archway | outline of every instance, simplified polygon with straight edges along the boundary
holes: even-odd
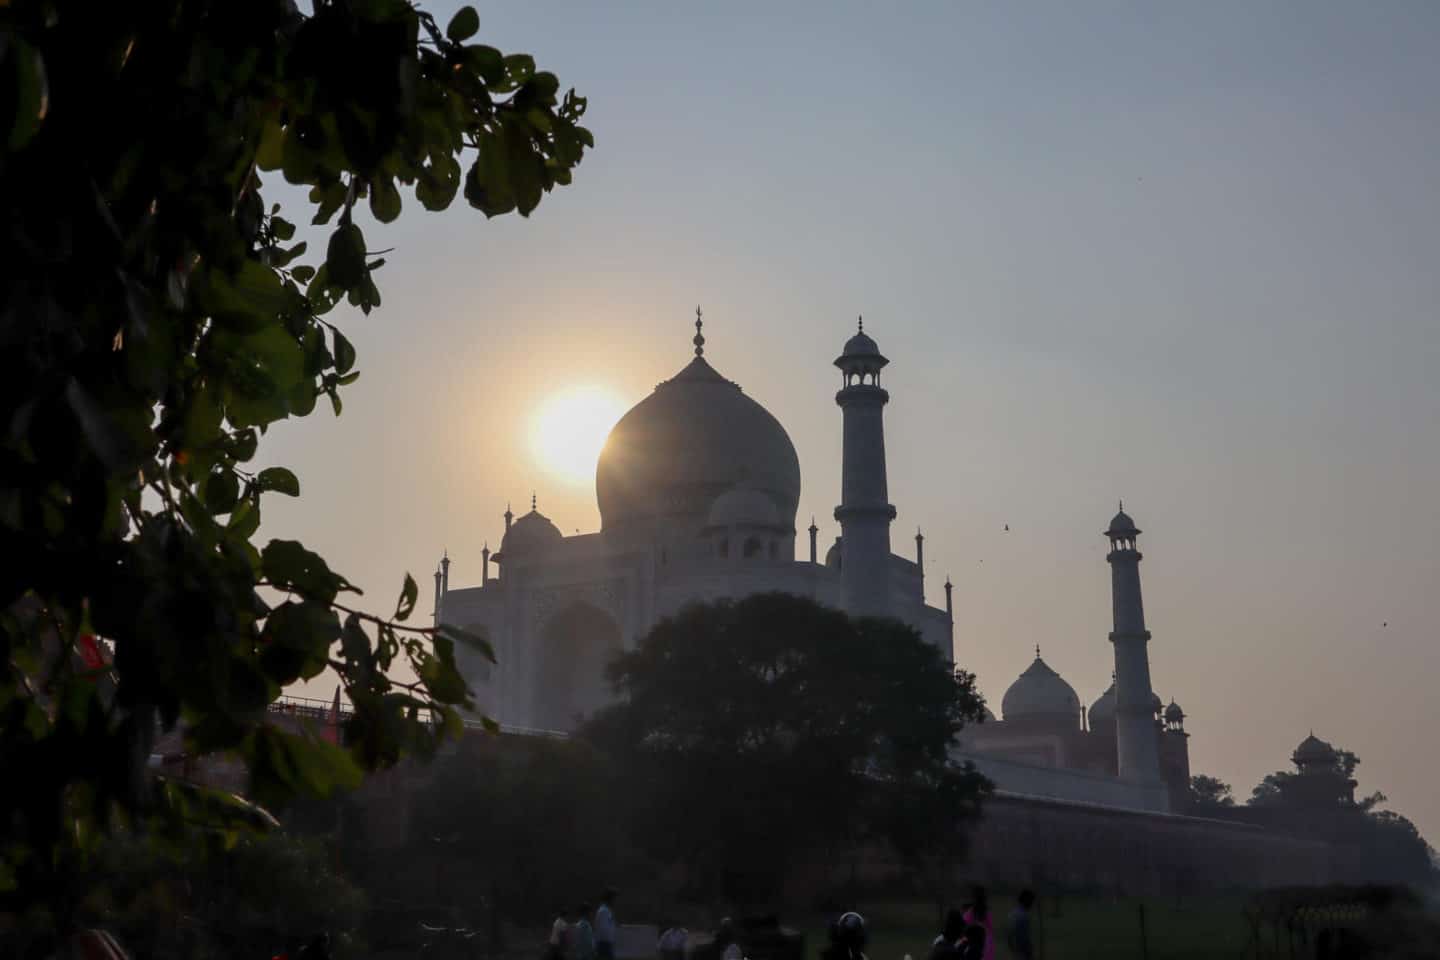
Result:
[[[599,708],[610,702],[612,693],[604,672],[610,660],[623,649],[620,628],[610,615],[591,604],[577,603],[564,609],[547,623],[540,637],[535,698],[537,726],[548,730],[571,731]]]

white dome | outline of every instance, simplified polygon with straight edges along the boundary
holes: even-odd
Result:
[[[759,490],[739,484],[717,497],[711,506],[708,518],[708,525],[714,527],[751,526],[778,528],[783,526],[778,512],[771,498]]]
[[[1063,718],[1067,724],[1079,726],[1080,700],[1073,688],[1041,659],[1037,654],[1035,660],[1008,689],[1002,699],[1002,713],[1006,721],[1027,717]]]
[[[501,551],[494,557],[499,563],[525,555],[542,551],[563,539],[563,534],[551,521],[533,508],[529,513],[515,520],[502,539]]]
[[[692,524],[697,532],[704,523],[707,509],[721,495],[742,483],[768,498],[784,527],[793,529],[800,492],[800,467],[795,449],[782,425],[764,408],[698,356],[675,377],[658,385],[653,393],[628,411],[610,432],[597,464],[596,489],[602,529],[615,529],[664,517]]]
[[[1116,715],[1116,697],[1114,681],[1109,686],[1093,703],[1088,710],[1089,724],[1091,728],[1095,728],[1097,720],[1103,722],[1113,722]]]

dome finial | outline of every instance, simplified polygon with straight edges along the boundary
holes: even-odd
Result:
[[[532,489],[532,511],[535,511],[537,508],[537,499],[536,494]]]
[[[1035,647],[1035,658],[1037,661],[1041,659],[1041,655],[1040,648],[1038,642]]]
[[[696,318],[695,322],[696,334],[692,341],[695,347],[695,355],[697,358],[703,356],[705,339],[702,332],[703,320],[703,315],[701,307],[698,304],[695,311]]]
[[[1118,509],[1121,513],[1124,510],[1123,505],[1123,498],[1118,500]]]
[[[863,333],[863,315],[857,315],[857,332]]]

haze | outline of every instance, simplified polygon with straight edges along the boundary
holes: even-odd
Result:
[[[267,500],[264,536],[299,537],[366,589],[369,607],[387,611],[407,570],[420,579],[426,615],[435,563],[448,547],[454,586],[479,582],[481,544],[497,547],[507,500],[523,513],[530,494],[565,533],[598,528],[593,489],[536,457],[535,414],[567,388],[609,391],[627,408],[688,361],[695,303],[705,306],[706,358],[781,419],[801,455],[801,526],[814,513],[825,545],[836,535],[841,429],[832,361],[860,313],[890,361],[886,423],[896,551],[912,557],[915,525],[924,527],[928,598],[941,604],[946,574],[956,583],[956,652],[995,706],[1037,645],[1089,704],[1110,681],[1109,596],[1102,530],[1120,496],[1139,524],[1155,689],[1187,710],[1193,770],[1231,781],[1240,799],[1310,731],[1360,754],[1361,793],[1379,788],[1435,842],[1440,836],[1440,780],[1428,744],[1440,719],[1433,688],[1440,665],[1440,451],[1438,444],[1440,181],[1440,10],[1430,4],[980,5],[563,5],[528,2],[481,6],[482,41],[526,53],[588,97],[596,150],[532,218],[485,219],[464,207],[429,216],[409,198],[401,222],[367,229],[372,246],[396,247],[378,276],[385,304],[374,316],[340,315],[364,371],[336,422],[326,412],[270,432],[261,454],[300,473],[304,498]],[[454,6],[430,5],[443,24]]]

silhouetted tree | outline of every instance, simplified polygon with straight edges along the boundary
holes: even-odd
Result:
[[[1248,806],[1267,824],[1345,844],[1359,860],[1350,868],[1359,875],[1346,879],[1427,884],[1435,880],[1430,848],[1412,822],[1398,813],[1375,809],[1388,800],[1379,790],[1353,802],[1343,798],[1361,761],[1354,752],[1336,748],[1333,769],[1302,773],[1280,771],[1267,775],[1254,787]],[[1335,787],[1316,790],[1311,782],[1315,777],[1328,778]]]
[[[253,798],[270,805],[298,792],[323,792],[460,729],[459,707],[471,705],[453,655],[457,633],[408,625],[419,591],[406,575],[394,615],[356,612],[339,600],[356,589],[296,541],[255,542],[264,494],[299,495],[299,481],[289,469],[249,467],[270,424],[310,414],[322,396],[340,413],[340,389],[357,378],[355,350],[328,313],[342,300],[367,312],[381,303],[375,273],[385,261],[363,232],[356,206],[386,224],[401,214],[403,187],[426,210],[446,209],[457,194],[486,216],[531,211],[551,187],[568,182],[592,136],[579,124],[586,104],[523,54],[506,55],[474,40],[479,16],[466,6],[443,27],[407,0],[273,0],[72,4],[32,1],[3,4],[0,50],[0,314],[4,325],[0,360],[0,556],[0,771],[0,912],[20,912],[47,899],[68,925],[64,874],[84,869],[98,832],[114,821],[164,814],[174,822],[213,824],[255,811],[146,776],[154,731],[184,722],[192,752],[231,752],[247,765]],[[264,723],[266,706],[288,685],[331,668],[354,708],[343,748]],[[100,669],[67,656],[79,644],[98,657],[92,633],[113,644],[113,684],[94,683]],[[293,240],[297,217],[329,227],[318,257]],[[292,185],[283,210],[263,196],[282,179]],[[419,681],[390,680],[398,663]]]
[[[962,776],[948,765],[947,753],[962,724],[980,718],[984,707],[969,673],[955,671],[946,657],[911,628],[890,619],[854,619],[804,598],[777,593],[691,606],[657,625],[635,650],[620,656],[609,671],[620,700],[589,722],[583,734],[609,754],[634,796],[635,837],[658,861],[691,865],[710,889],[742,902],[758,902],[772,895],[797,854],[825,849],[847,851],[891,822],[878,816],[877,791],[939,787],[955,800],[954,815],[961,819],[978,798],[984,778]]]
[[[1217,778],[1206,775],[1195,775],[1191,777],[1189,788],[1189,799],[1192,809],[1201,811],[1235,806],[1231,785]]]

